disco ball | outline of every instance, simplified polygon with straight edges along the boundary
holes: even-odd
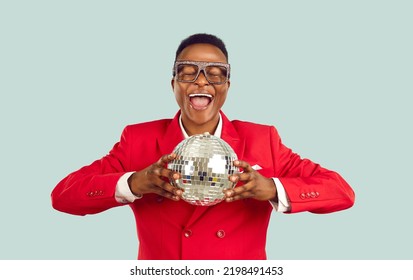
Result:
[[[176,186],[184,190],[182,197],[188,203],[199,206],[210,206],[221,202],[224,198],[223,189],[234,188],[234,183],[228,180],[228,176],[240,171],[237,167],[233,165],[233,161],[238,158],[232,148],[223,140],[215,136],[206,133],[192,136],[184,140],[175,147],[174,152],[177,156],[174,160],[168,163],[168,169],[181,173],[181,178],[171,182]]]

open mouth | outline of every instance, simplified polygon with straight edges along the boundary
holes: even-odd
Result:
[[[194,108],[196,110],[202,110],[206,109],[213,99],[213,96],[209,94],[199,93],[201,94],[190,94],[189,97],[190,103],[193,109]]]

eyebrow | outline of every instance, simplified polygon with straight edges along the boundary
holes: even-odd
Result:
[[[217,62],[198,61],[190,60],[177,60],[176,59],[175,64],[178,63],[182,64],[186,63],[191,64],[196,64],[213,65],[218,65],[227,66],[231,65],[229,63]]]

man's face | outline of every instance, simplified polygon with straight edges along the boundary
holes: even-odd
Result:
[[[201,70],[197,79],[192,82],[179,82],[176,74],[172,81],[172,87],[178,104],[181,110],[182,120],[185,126],[204,126],[209,127],[217,124],[219,117],[219,112],[226,99],[228,90],[230,85],[230,80],[222,84],[210,84]],[[219,48],[209,44],[195,44],[187,47],[181,52],[177,59],[179,61],[186,60],[184,61],[216,62],[227,63],[226,57]]]

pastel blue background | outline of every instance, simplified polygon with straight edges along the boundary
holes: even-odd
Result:
[[[96,215],[81,217],[64,214],[51,209],[50,193],[55,185],[70,172],[105,155],[118,140],[123,127],[128,124],[173,116],[178,109],[170,87],[171,69],[176,48],[182,39],[193,33],[204,32],[216,34],[226,42],[232,67],[232,84],[224,111],[231,118],[276,125],[285,144],[298,153],[342,174],[354,188],[357,196],[356,205],[347,211],[324,215],[305,213],[290,215],[274,213],[269,227],[267,250],[269,259],[413,259],[412,200],[412,105],[413,25],[411,1],[220,1],[16,1],[0,1],[0,40],[1,202],[0,259],[135,259],[137,255],[137,241],[133,217],[129,207],[121,207]]]

